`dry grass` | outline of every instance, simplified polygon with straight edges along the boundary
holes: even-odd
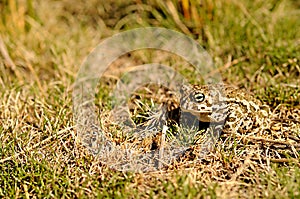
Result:
[[[121,1],[108,2],[100,1],[79,1],[75,4],[70,1],[28,1],[7,0],[0,2],[0,125],[0,196],[5,198],[35,198],[45,197],[49,198],[132,197],[160,197],[258,198],[296,198],[300,196],[299,141],[300,137],[299,116],[300,94],[299,90],[300,58],[299,4],[295,1],[246,1],[242,4],[237,1],[213,1],[205,0],[202,5],[190,1],[189,7],[174,1],[129,1],[125,4]],[[193,37],[209,50],[225,82],[251,90],[255,96],[271,106],[278,123],[274,127],[281,140],[252,137],[236,142],[237,137],[227,142],[226,135],[221,139],[213,153],[202,162],[186,161],[175,163],[167,169],[151,173],[125,173],[112,170],[88,153],[77,139],[72,116],[72,87],[78,70],[86,55],[103,39],[117,32],[132,28],[146,26],[160,26],[180,31]],[[192,77],[191,82],[199,82],[186,64],[166,59],[168,63],[176,63],[175,68],[188,77]],[[109,107],[106,101],[110,85],[106,85],[103,92],[97,94],[97,104],[102,111]],[[142,63],[152,61],[153,55],[138,53],[130,57],[130,63]],[[265,156],[268,150],[280,151],[279,156]],[[124,71],[123,67],[113,67],[114,70],[120,69]],[[112,75],[117,76],[115,70]]]

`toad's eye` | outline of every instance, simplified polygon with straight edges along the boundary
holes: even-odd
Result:
[[[203,93],[197,92],[194,94],[194,100],[199,103],[204,101],[205,99],[205,95]]]

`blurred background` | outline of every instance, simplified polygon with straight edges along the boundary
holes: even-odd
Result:
[[[87,2],[82,0],[76,1],[65,0],[61,1],[9,0],[1,0],[0,5],[1,18],[0,25],[1,39],[12,62],[8,60],[5,52],[1,51],[1,80],[7,84],[16,81],[30,81],[30,79],[41,88],[52,79],[73,79],[84,58],[101,40],[118,32],[134,28],[152,26],[169,28],[186,34],[198,41],[212,56],[225,82],[252,90],[270,103],[275,105],[284,101],[288,103],[295,103],[300,100],[293,97],[295,85],[299,85],[299,42],[299,24],[299,1],[293,0],[274,1],[270,0],[241,1],[233,0],[228,1],[206,0],[157,1],[153,0],[105,1],[91,0]]]

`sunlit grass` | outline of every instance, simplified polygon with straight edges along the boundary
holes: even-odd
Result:
[[[278,105],[292,109],[299,109],[300,101],[299,82],[300,68],[299,64],[300,52],[300,4],[296,1],[239,1],[235,0],[225,1],[204,0],[200,2],[191,0],[173,1],[156,1],[152,0],[126,1],[73,1],[4,0],[0,2],[0,156],[0,197],[9,198],[45,198],[54,198],[129,197],[179,197],[222,197],[226,198],[239,197],[288,198],[299,197],[299,159],[280,163],[273,163],[260,157],[256,161],[239,158],[234,151],[226,151],[218,149],[213,157],[204,163],[187,166],[176,164],[166,170],[155,173],[141,174],[123,173],[109,169],[86,151],[77,140],[72,115],[72,88],[78,70],[85,57],[101,40],[118,32],[138,27],[157,26],[176,30],[194,38],[210,53],[225,82],[251,90],[254,95],[275,109]],[[110,73],[115,76],[105,76],[109,79],[98,87],[106,91],[97,93],[96,105],[101,110],[109,110],[108,93],[119,74],[124,71],[116,62]],[[170,56],[160,62],[171,64],[192,82],[201,82],[201,77],[195,77],[192,69],[182,60]],[[136,52],[126,60],[127,66],[144,63],[158,57],[156,53]]]

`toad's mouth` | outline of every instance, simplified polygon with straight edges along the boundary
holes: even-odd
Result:
[[[202,122],[211,122],[211,118],[212,112],[208,110],[203,111],[202,109],[202,111],[194,110],[186,110],[184,109],[181,111],[186,112],[187,112],[195,116],[195,118],[196,116],[198,120]]]
[[[225,120],[226,119],[227,111],[227,105],[225,104],[219,104],[211,107],[207,107],[202,109],[184,109],[183,107],[182,111],[191,113],[193,115],[197,117],[199,121],[204,122],[221,122]],[[199,108],[198,106],[197,108]]]

